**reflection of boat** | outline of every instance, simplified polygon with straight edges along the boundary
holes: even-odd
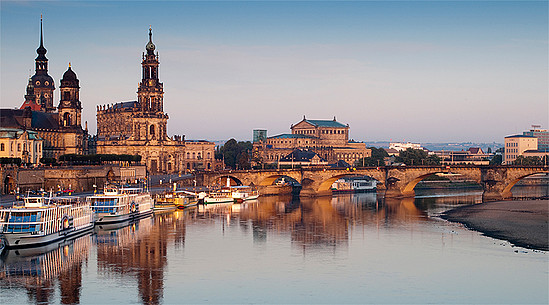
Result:
[[[377,180],[367,177],[344,177],[335,181],[332,185],[332,193],[336,194],[339,193],[353,193],[368,192],[372,192],[376,190],[377,184]]]
[[[230,186],[232,193],[232,198],[236,200],[236,202],[243,202],[243,201],[256,199],[260,196],[259,195],[258,191],[249,186],[232,186],[231,188]]]
[[[172,210],[177,208],[181,209],[197,205],[198,199],[198,195],[194,193],[186,191],[173,191],[165,193],[155,195],[154,210]]]
[[[89,205],[81,201],[76,197],[27,197],[23,201],[24,205],[7,208],[0,210],[0,231],[3,237],[6,248],[24,247],[44,245],[56,241],[61,240],[84,233],[93,228],[93,214]]]
[[[64,271],[70,269],[81,262],[86,259],[91,243],[91,236],[88,235],[51,243],[45,246],[34,247],[12,250],[7,250],[2,256],[0,260],[0,281],[12,283],[21,283],[25,285],[29,285],[29,278],[34,283],[41,280],[48,280],[57,277]]]
[[[118,222],[137,218],[148,215],[153,212],[153,200],[149,192],[145,192],[142,188],[137,187],[133,188],[127,188],[112,186],[107,186],[102,194],[95,195],[87,197],[87,199],[90,203],[95,214],[95,224]]]

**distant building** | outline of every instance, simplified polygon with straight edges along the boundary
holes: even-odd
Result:
[[[286,156],[280,159],[279,164],[281,166],[327,166],[328,162],[317,154],[315,152],[307,150],[296,149]]]
[[[43,140],[39,137],[37,132],[29,130],[6,128],[0,127],[0,158],[20,158],[22,163],[38,164],[43,154]]]
[[[400,152],[409,148],[412,149],[422,149],[424,148],[420,144],[408,142],[404,143],[400,142],[391,142],[389,146],[389,149],[393,149]]]
[[[337,164],[340,160],[352,165],[356,161],[362,158],[371,156],[371,150],[366,148],[364,143],[349,141],[349,126],[336,121],[335,116],[333,120],[309,120],[304,117],[303,120],[291,126],[291,133],[272,136],[253,143],[252,165],[255,166],[265,164],[275,164],[291,153],[296,149],[304,150],[313,152],[330,164]]]
[[[259,142],[266,139],[267,135],[267,130],[261,129],[257,129],[253,130],[253,143]]]
[[[549,149],[549,131],[546,129],[541,129],[541,125],[532,125],[532,130],[523,132],[523,135],[528,136],[536,137],[538,140],[538,150],[543,151],[548,151]]]
[[[432,152],[441,159],[441,163],[446,165],[459,164],[489,165],[489,160],[492,156],[492,154],[488,154],[483,151],[480,147],[472,147],[467,150],[457,151],[436,151]]]
[[[513,135],[505,137],[505,147],[504,160],[503,164],[509,165],[513,163],[518,156],[522,155],[526,151],[538,151],[538,138],[533,136],[525,135]]]

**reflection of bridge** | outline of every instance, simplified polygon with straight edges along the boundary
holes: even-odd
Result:
[[[364,175],[369,176],[379,181],[378,191],[385,190],[386,197],[409,197],[414,196],[414,188],[418,182],[436,173],[444,173],[459,174],[464,178],[475,182],[481,185],[484,191],[483,198],[489,200],[497,200],[512,197],[511,189],[518,181],[533,174],[549,172],[549,166],[485,166],[463,165],[461,166],[404,166],[368,167],[351,170],[339,168],[329,168],[325,169],[313,168],[272,170],[256,170],[209,172],[202,173],[203,184],[209,186],[219,183],[224,178],[229,177],[238,184],[262,186],[272,185],[276,179],[284,176],[297,180],[302,186],[301,196],[315,196],[330,195],[332,183],[342,177],[352,175]]]

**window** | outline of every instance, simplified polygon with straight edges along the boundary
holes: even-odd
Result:
[[[150,134],[151,138],[154,138],[155,136],[155,129],[154,125],[151,125],[150,128]]]
[[[19,142],[17,146],[18,147],[18,151],[21,151],[21,145]]]
[[[70,92],[68,91],[66,91],[65,90],[63,99],[68,101],[69,99],[70,101]]]
[[[0,145],[0,151],[4,151],[5,149],[5,145],[6,144],[2,143]]]

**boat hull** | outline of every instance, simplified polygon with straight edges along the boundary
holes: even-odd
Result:
[[[134,213],[130,213],[126,214],[116,215],[97,213],[95,215],[95,223],[98,224],[104,224],[122,222],[140,218],[145,217],[153,213],[153,209],[148,209],[146,210],[141,211]]]
[[[4,233],[2,236],[6,249],[22,248],[27,247],[35,247],[47,245],[47,244],[77,236],[82,235],[88,232],[93,229],[94,225],[91,221],[88,225],[82,226],[78,228],[74,228],[71,230],[65,230],[46,235],[33,234],[23,233]]]

